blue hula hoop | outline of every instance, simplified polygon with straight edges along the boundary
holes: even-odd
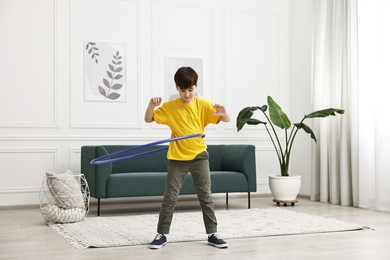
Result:
[[[176,141],[186,139],[197,137],[205,137],[205,134],[194,134],[190,135],[184,136],[174,138],[166,139],[134,147],[129,148],[119,151],[102,156],[95,159],[90,162],[91,164],[96,165],[115,162],[134,158],[162,151],[168,149],[168,147],[165,147],[149,151],[147,151],[127,156],[125,156],[117,158],[111,158],[124,154],[129,153],[129,152],[153,146],[160,144]]]

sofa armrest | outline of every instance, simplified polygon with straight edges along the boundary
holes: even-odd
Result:
[[[107,196],[106,192],[107,182],[112,172],[112,163],[107,163],[99,165],[94,165],[89,162],[94,159],[101,156],[108,154],[107,150],[102,146],[81,146],[81,172],[85,176],[89,186],[91,196],[97,198],[106,198]]]
[[[221,164],[222,170],[227,171],[235,171],[244,173],[246,175],[248,182],[248,191],[253,192],[257,190],[256,172],[255,145],[225,145],[221,153]]]

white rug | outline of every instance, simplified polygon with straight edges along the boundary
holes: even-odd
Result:
[[[225,239],[231,239],[270,236],[314,233],[359,230],[368,227],[361,225],[329,218],[306,214],[283,208],[271,208],[265,209],[223,210],[216,211],[218,223],[218,232]],[[89,217],[80,222],[69,224],[56,224],[50,225],[53,230],[59,234],[75,247],[83,249],[91,247],[106,247],[140,245],[144,245],[149,244],[156,234],[156,228],[158,220],[158,214],[146,214],[144,215],[134,215],[115,217]],[[175,213],[168,239],[168,243],[177,242],[206,240],[206,236],[201,212],[190,212],[186,213]]]

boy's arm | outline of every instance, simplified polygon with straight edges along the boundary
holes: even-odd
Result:
[[[228,113],[226,108],[223,105],[215,104],[214,107],[216,109],[216,113],[215,114],[219,116],[221,121],[225,122],[229,122],[230,121],[230,117]]]
[[[150,101],[146,110],[145,115],[145,119],[144,117],[145,122],[149,123],[154,121],[153,114],[155,108],[161,104],[162,100],[162,98],[160,97],[152,97]]]

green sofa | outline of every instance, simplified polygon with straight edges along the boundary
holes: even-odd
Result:
[[[98,198],[98,205],[97,214],[100,215],[100,199],[126,197],[155,196],[160,196],[164,194],[165,180],[167,169],[167,150],[113,163],[109,163],[97,165],[92,165],[90,160],[115,152],[135,146],[129,145],[102,145],[98,146],[81,146],[81,171],[85,176],[89,186],[91,197]],[[248,208],[250,208],[250,192],[255,192],[257,188],[256,181],[255,148],[253,145],[208,145],[208,149],[212,183],[212,193],[226,193],[226,206],[228,206],[228,193],[237,192],[246,192],[248,195]],[[190,174],[187,175],[180,194],[197,194]],[[149,147],[135,153],[158,149],[165,146]]]

